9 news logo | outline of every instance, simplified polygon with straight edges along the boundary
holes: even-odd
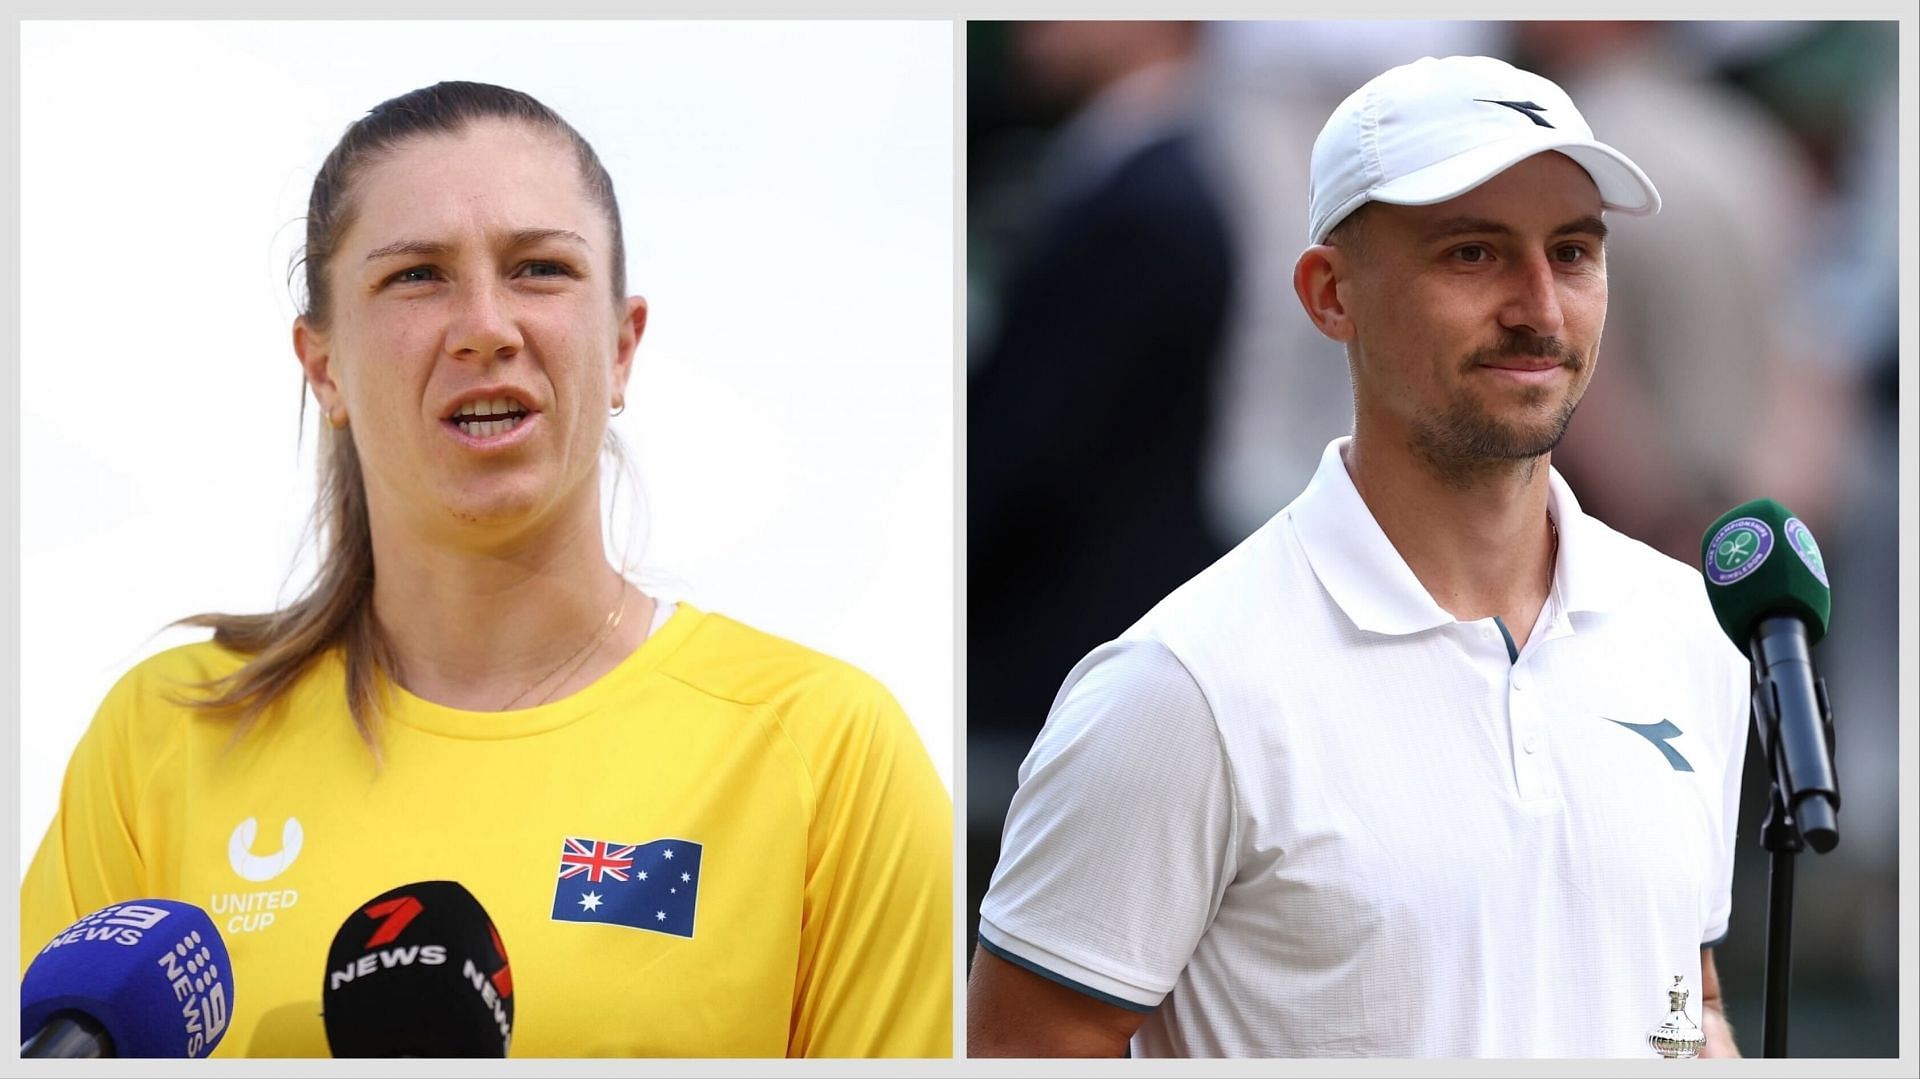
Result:
[[[171,913],[164,908],[130,903],[109,905],[73,924],[69,929],[43,947],[41,954],[75,943],[101,941],[131,947],[141,944],[144,933],[153,929]]]
[[[186,1038],[186,1057],[202,1057],[218,1040],[228,1024],[230,1005],[226,981],[212,953],[198,930],[193,930],[170,950],[163,952],[157,961],[177,1003],[181,1004],[181,1017]]]

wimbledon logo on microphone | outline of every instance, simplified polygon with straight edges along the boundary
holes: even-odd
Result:
[[[1809,529],[1796,517],[1789,517],[1785,523],[1784,532],[1789,544],[1802,561],[1823,586],[1830,587],[1822,555]]]
[[[1723,586],[1733,584],[1760,568],[1772,551],[1775,542],[1772,530],[1765,521],[1752,517],[1741,517],[1727,523],[1714,535],[1704,567],[1705,575],[1710,583]]]

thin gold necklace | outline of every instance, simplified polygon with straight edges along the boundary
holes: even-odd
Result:
[[[1548,571],[1548,586],[1550,599],[1557,577],[1557,561],[1559,545],[1559,538],[1557,524],[1550,512],[1548,518],[1551,542]]]
[[[616,607],[610,612],[600,628],[578,649],[531,683],[503,707],[500,711],[510,711],[533,690],[572,663],[565,676],[538,701],[534,702],[535,707],[547,703],[559,686],[565,683],[579,668],[599,645],[618,627],[623,616],[627,598],[626,580],[622,578],[620,585],[620,600]]]

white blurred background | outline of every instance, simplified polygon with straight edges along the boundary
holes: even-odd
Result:
[[[296,595],[311,571],[303,538],[313,494],[317,410],[299,420],[302,385],[289,341],[297,288],[289,277],[312,175],[345,127],[381,100],[444,79],[488,81],[530,92],[583,132],[614,176],[627,234],[629,291],[648,297],[651,314],[623,415],[614,421],[642,483],[622,485],[609,548],[643,585],[849,660],[882,680],[902,702],[952,790],[954,670],[952,31],[946,23],[59,23],[21,26],[22,869],[52,817],[67,757],[112,681],[142,657],[206,633],[161,628],[190,612],[267,610]]]

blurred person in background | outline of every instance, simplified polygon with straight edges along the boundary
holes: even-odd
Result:
[[[1226,548],[1207,532],[1200,508],[1201,461],[1220,346],[1233,289],[1232,250],[1193,122],[1192,62],[1198,30],[1184,22],[1034,22],[1007,27],[1010,57],[1023,91],[1043,108],[1065,108],[1071,116],[1048,142],[1033,179],[1030,232],[1004,260],[1014,267],[990,299],[978,296],[974,324],[983,345],[968,384],[969,802],[987,808],[995,835],[1019,763],[1064,671],[1078,654],[1122,629],[1144,605],[1202,568]],[[971,857],[981,886],[994,858],[991,846]],[[980,190],[973,204],[990,216],[996,195]]]

